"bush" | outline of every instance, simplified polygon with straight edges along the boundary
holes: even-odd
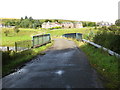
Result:
[[[63,27],[58,26],[56,27],[49,28],[50,30],[57,29],[61,29]]]
[[[115,31],[120,29],[116,26],[114,25],[113,25],[107,28],[111,31]]]
[[[10,60],[11,56],[10,58],[10,52],[8,51],[2,52],[1,50],[2,54],[2,61],[3,59],[2,63],[3,65],[9,62],[7,61]]]
[[[120,26],[120,19],[119,19],[115,21],[115,24],[118,26]]]
[[[94,28],[94,29],[98,29],[96,25]]]
[[[14,32],[17,33],[21,30],[18,29],[18,27],[14,27]]]
[[[120,54],[120,31],[113,33],[115,32],[109,31],[111,32],[105,31],[101,31],[97,32],[98,33],[94,36],[96,37],[93,37],[93,42],[94,42],[101,45],[102,46],[112,50]]]
[[[98,29],[100,30],[108,30],[108,27],[106,26],[102,26],[102,27]]]
[[[4,32],[5,36],[9,36],[7,35],[11,32],[9,30],[5,30]]]

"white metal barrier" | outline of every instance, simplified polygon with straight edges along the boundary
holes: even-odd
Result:
[[[120,55],[117,53],[104,47],[102,47],[102,46],[97,44],[93,42],[91,42],[88,40],[82,39],[82,41],[86,42],[98,48],[102,48],[105,52],[106,51],[111,55],[115,55],[115,56],[120,58]]]

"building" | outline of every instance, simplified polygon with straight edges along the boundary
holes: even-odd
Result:
[[[62,25],[60,23],[56,22],[45,22],[42,24],[42,28],[47,28],[58,27],[62,27]]]
[[[62,28],[74,28],[74,24],[71,22],[63,22],[62,24],[61,22]]]
[[[75,22],[74,24],[74,28],[83,28],[83,26],[81,22]]]
[[[113,25],[113,23],[107,22],[100,21],[102,22],[97,22],[97,25],[100,26],[109,26]]]
[[[42,24],[42,28],[49,28],[56,27],[69,28],[83,28],[83,26],[81,22],[73,22],[75,23],[69,22],[64,22],[60,24],[61,23],[55,22],[45,22]]]

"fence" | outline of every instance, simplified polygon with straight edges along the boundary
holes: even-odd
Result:
[[[51,41],[50,34],[46,34],[42,35],[39,35],[33,36],[33,47],[37,47],[50,42]]]
[[[31,48],[32,46],[32,40],[24,40],[26,41],[21,41],[15,42],[15,50],[16,52],[19,51],[27,50]]]
[[[64,34],[61,36],[69,38],[74,38],[78,40],[82,40],[82,34],[80,33],[67,33],[69,34]]]
[[[106,51],[111,55],[113,55],[120,58],[120,55],[118,53],[114,52],[113,51],[99,45],[94,43],[95,42],[91,42],[87,40],[83,39],[81,40],[85,42],[86,42],[94,46],[95,47],[103,49],[105,51]]]
[[[34,36],[33,37],[32,39],[34,40],[28,40],[15,42],[15,51],[17,52],[18,51],[22,51],[30,49],[34,47],[36,47],[49,43],[51,41],[50,34],[46,34],[42,35],[38,35]]]

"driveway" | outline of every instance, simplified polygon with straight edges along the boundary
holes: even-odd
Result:
[[[17,71],[3,78],[3,88],[70,88],[101,88],[103,87],[101,81],[100,81],[96,72],[90,65],[85,54],[80,50],[77,47],[74,42],[66,39],[54,39],[55,41],[54,45],[46,51],[45,52],[46,54],[42,56],[40,55],[39,54],[36,58],[29,62],[25,64],[26,65]]]

